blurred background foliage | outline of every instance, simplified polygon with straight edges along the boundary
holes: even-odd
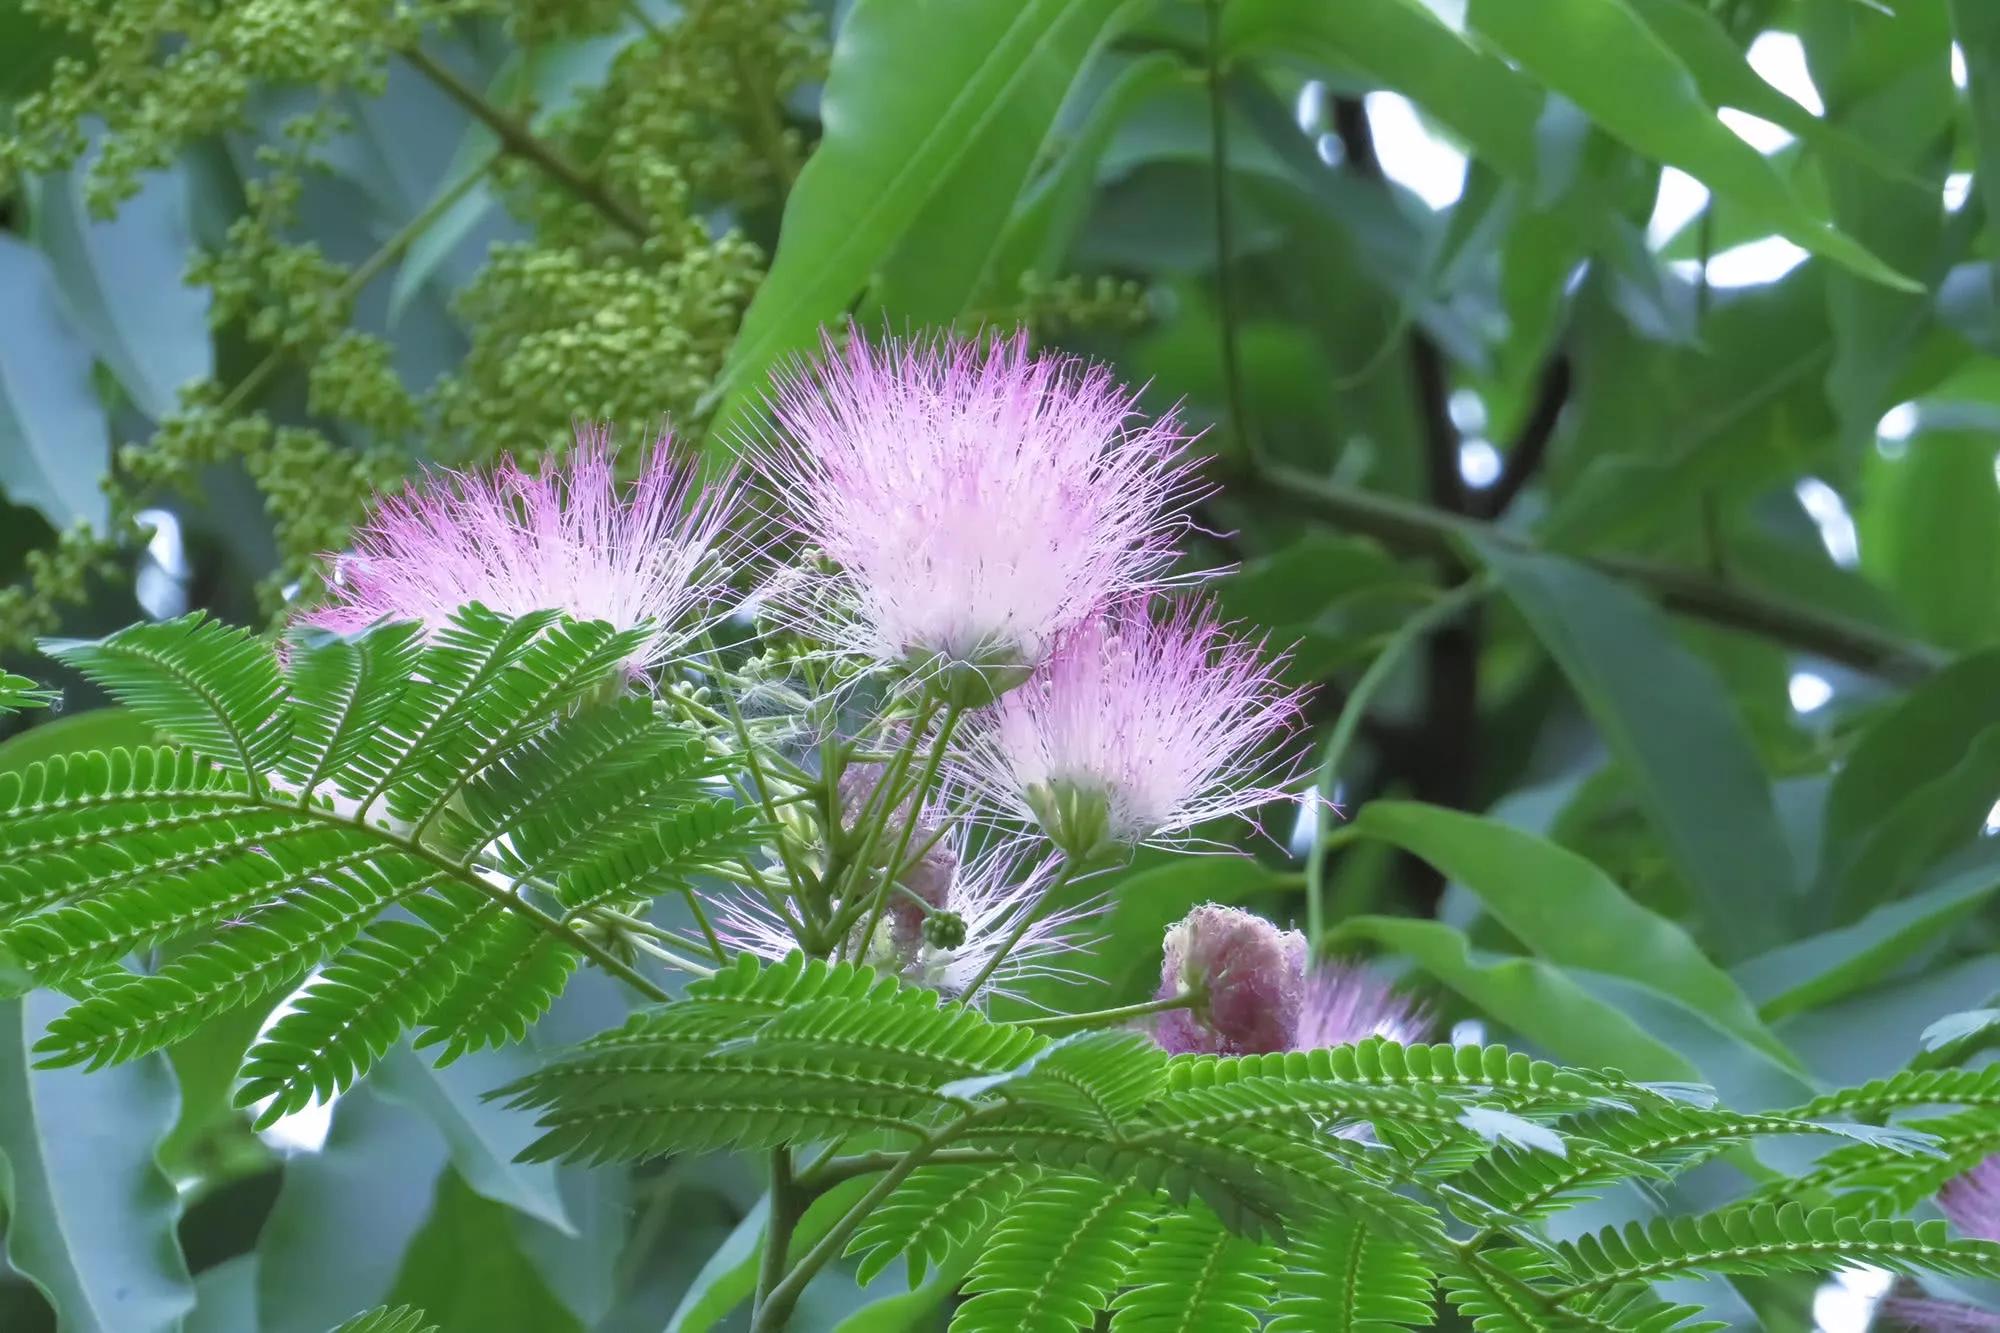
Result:
[[[421,469],[559,448],[576,418],[613,418],[633,437],[664,419],[718,459],[755,429],[766,373],[848,315],[862,328],[1030,326],[1041,340],[1106,360],[1208,429],[1203,562],[1237,567],[1219,589],[1228,612],[1297,647],[1290,670],[1310,683],[1320,779],[1345,815],[1240,841],[1252,860],[1143,858],[1123,878],[1078,1004],[1139,998],[1157,968],[1159,930],[1201,899],[1239,900],[1315,927],[1321,948],[1377,952],[1471,1029],[1576,1063],[1615,1053],[1633,1076],[1706,1080],[1747,1109],[1936,1059],[1984,1059],[1980,1010],[2000,989],[1991,814],[2000,791],[2000,374],[1993,209],[2000,204],[2000,8],[1985,0],[123,0],[119,0],[0,0],[0,664],[68,688],[66,707],[0,747],[0,766],[132,735],[133,725],[26,651],[34,639],[202,609],[257,624],[304,598],[372,491]],[[8,1222],[0,1328],[315,1332],[378,1300],[418,1302],[449,1330],[725,1328],[751,1286],[760,1192],[749,1169],[711,1160],[589,1171],[512,1163],[528,1126],[478,1097],[532,1061],[532,1048],[471,1056],[441,1071],[405,1055],[337,1104],[254,1137],[223,1086],[261,1016],[113,1072],[29,1071],[24,1055],[59,999],[0,1003],[0,1203]],[[1884,1284],[1853,1275],[1827,1287],[1746,1280],[1679,1292],[1748,1328],[1857,1330]],[[802,1328],[936,1328],[955,1275],[907,1294],[833,1273],[812,1289]],[[566,1042],[619,1019],[624,999],[582,977],[535,1039]],[[1654,1208],[1636,1191],[1577,1214],[1576,1229]],[[1793,1169],[1775,1150],[1703,1171]],[[1686,975],[1690,936],[1728,975]]]

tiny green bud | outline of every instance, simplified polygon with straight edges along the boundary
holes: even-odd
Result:
[[[967,936],[967,924],[959,913],[948,911],[933,911],[924,919],[923,930],[924,941],[934,948],[942,950],[953,950],[963,946]]]

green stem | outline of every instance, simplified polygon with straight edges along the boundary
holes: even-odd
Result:
[[[1066,887],[1074,876],[1074,863],[1065,858],[1055,877],[1033,907],[1024,914],[999,950],[990,956],[980,972],[958,997],[960,1002],[968,1004],[1006,958],[1025,936],[1029,929],[1055,907],[1059,892]]]
[[[891,1151],[876,1151],[825,1160],[815,1166],[800,1179],[805,1189],[817,1195],[849,1179],[891,1169],[901,1160],[904,1154]],[[940,1149],[928,1159],[931,1165],[987,1165],[1016,1160],[1010,1153],[986,1149]]]
[[[1863,624],[1796,606],[1689,569],[1620,556],[1570,555],[1572,559],[1647,590],[1671,610],[1766,637],[1883,677],[1921,680],[1948,662],[1948,655],[1931,644],[1895,636]],[[1267,464],[1250,477],[1251,486],[1264,495],[1352,532],[1372,537],[1401,552],[1458,556],[1462,541],[1476,538],[1532,554],[1540,549],[1534,543],[1491,524],[1386,495],[1358,490],[1291,468]]]
[[[631,945],[636,949],[653,957],[669,966],[700,978],[715,976],[715,969],[683,957],[643,937],[637,937],[630,940]]]
[[[745,762],[763,813],[773,833],[780,860],[784,866],[794,894],[803,897],[807,880],[795,865],[778,819],[776,805],[764,773],[758,750],[736,701],[734,692],[726,688],[719,692],[724,700],[729,722],[743,751]],[[700,639],[712,668],[719,662],[719,651],[711,634],[704,631]]]
[[[872,939],[887,906],[893,888],[903,871],[903,859],[907,853],[925,801],[933,787],[951,738],[963,711],[956,704],[946,707],[938,732],[915,788],[906,798],[910,808],[910,817],[904,820],[895,850],[887,859],[882,882],[873,896],[873,902],[860,938],[865,942]],[[899,799],[891,807],[892,812],[902,804]]]
[[[858,1200],[769,1292],[754,1312],[750,1333],[776,1333],[786,1327],[798,1299],[817,1272],[842,1251],[855,1230],[902,1181],[952,1141],[961,1132],[979,1122],[985,1115],[1006,1109],[1002,1103],[982,1111],[976,1111],[945,1124],[896,1160],[868,1192]]]
[[[937,702],[927,696],[911,725],[908,735],[886,764],[884,771],[863,807],[860,825],[864,830],[860,851],[847,866],[847,879],[866,874],[882,832],[900,802],[898,793],[913,756],[937,711]],[[841,939],[844,952],[846,931],[859,916],[859,904],[849,907],[846,900],[852,895],[842,885],[833,885],[839,909],[832,924],[834,934]],[[829,829],[829,840],[833,840],[839,829],[838,822]]]
[[[1482,575],[1455,586],[1405,620],[1384,644],[1347,697],[1326,744],[1314,809],[1314,836],[1306,867],[1308,939],[1313,950],[1317,950],[1326,925],[1324,913],[1324,866],[1330,844],[1324,829],[1325,814],[1347,751],[1372,700],[1408,650],[1438,626],[1452,619],[1491,591],[1491,577]]]
[[[611,195],[601,183],[591,178],[531,131],[526,124],[491,103],[483,95],[415,45],[401,52],[406,61],[472,116],[487,126],[500,140],[506,151],[529,161],[620,228],[641,241],[648,237],[648,227],[640,217]]]
[[[785,1145],[772,1150],[770,1169],[770,1201],[766,1233],[753,1309],[763,1311],[769,1308],[774,1293],[784,1276],[792,1234],[806,1204],[806,1196],[793,1176],[791,1150]]]
[[[1195,1006],[1203,996],[1197,991],[1191,991],[1179,996],[1073,1015],[1059,1015],[1021,1021],[1018,1026],[1029,1028],[1046,1035],[1120,1024],[1128,1020]]]

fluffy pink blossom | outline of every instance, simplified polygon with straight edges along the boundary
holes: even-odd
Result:
[[[2000,1330],[2000,1315],[1955,1302],[1928,1298],[1899,1296],[1883,1301],[1878,1309],[1881,1319],[1888,1321],[1887,1327],[1916,1330],[1920,1333],[1995,1333]]]
[[[1071,631],[1032,679],[975,717],[956,776],[978,805],[1006,817],[1038,822],[1058,845],[1075,857],[1180,834],[1216,817],[1245,812],[1286,796],[1285,785],[1296,776],[1300,755],[1273,753],[1274,744],[1295,726],[1302,695],[1278,680],[1279,661],[1266,660],[1260,643],[1234,638],[1203,604],[1184,604],[1160,618],[1131,601]]]
[[[1165,582],[1186,519],[1179,510],[1194,493],[1184,431],[1172,414],[1151,423],[1139,418],[1136,397],[1101,367],[1055,354],[1032,355],[1022,333],[1002,340],[888,340],[878,347],[854,334],[842,348],[828,338],[822,359],[781,380],[773,405],[779,438],[748,450],[782,523],[828,562],[777,581],[766,595],[774,616],[840,649],[915,668],[967,666],[997,674],[1001,689],[1042,659],[1059,635],[1091,616],[1105,601]]]
[[[1333,961],[1316,966],[1305,978],[1305,995],[1294,1037],[1294,1049],[1309,1050],[1355,1043],[1378,1036],[1407,1046],[1429,1039],[1432,1021],[1427,1005],[1400,992],[1356,962]]]
[[[510,617],[550,609],[628,629],[650,620],[656,630],[630,664],[634,672],[657,666],[683,645],[712,613],[723,586],[721,543],[735,505],[727,482],[703,490],[694,461],[676,459],[669,436],[657,439],[634,486],[622,489],[615,480],[607,428],[579,429],[576,448],[561,465],[547,462],[532,475],[505,458],[490,472],[449,472],[433,475],[408,492],[380,497],[349,553],[335,557],[328,604],[301,617],[307,623],[347,633],[384,619],[416,620],[437,629],[471,601]]]
[[[1170,929],[1164,941],[1162,979],[1157,999],[1168,1000],[1197,991],[1201,998],[1193,1008],[1175,1009],[1160,1016],[1154,1036],[1171,1053],[1258,1054],[1291,1049],[1305,995],[1304,972],[1308,943],[1298,931],[1282,931],[1256,914],[1211,902],[1197,907]]]
[[[1939,1192],[1936,1201],[1940,1209],[1967,1236],[1984,1240],[2000,1240],[2000,1155],[1993,1155],[1953,1179]]]
[[[1165,1001],[1197,992],[1201,999],[1190,1007],[1163,1013],[1153,1027],[1157,1041],[1171,1053],[1254,1054],[1352,1044],[1377,1035],[1406,1045],[1426,1039],[1431,1021],[1424,1005],[1395,991],[1357,964],[1338,962],[1309,966],[1307,941],[1298,930],[1282,930],[1255,913],[1211,903],[1198,906],[1168,931],[1163,944],[1162,981],[1155,998]]]
[[[962,843],[948,839],[905,874],[903,882],[924,901],[924,907],[897,893],[872,939],[850,941],[848,956],[949,997],[960,995],[985,969],[1049,886],[1055,867],[1052,861],[1028,862],[1018,845],[1002,845],[968,857]],[[1032,923],[979,992],[979,996],[1015,993],[1023,982],[1038,978],[1074,976],[1061,960],[1089,947],[1078,926],[1102,909],[1103,903],[1089,902],[1057,910]],[[724,945],[775,961],[800,947],[785,923],[761,897],[737,893],[717,903],[714,924]],[[925,927],[938,921],[936,913],[949,914],[954,928],[949,934]]]

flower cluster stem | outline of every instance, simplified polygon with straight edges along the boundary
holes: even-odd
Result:
[[[1045,1035],[1065,1034],[1072,1031],[1114,1026],[1135,1019],[1175,1010],[1195,1007],[1205,998],[1199,990],[1190,990],[1177,996],[1079,1014],[1057,1015],[1021,1021],[1018,1026],[1029,1028]]]

